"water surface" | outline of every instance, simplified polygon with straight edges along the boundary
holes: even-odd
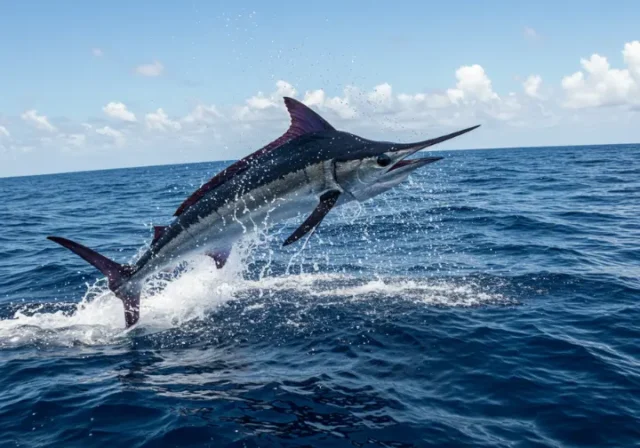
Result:
[[[304,218],[247,238],[220,272],[206,257],[195,259],[180,277],[156,280],[143,295],[141,324],[131,332],[123,332],[122,304],[109,293],[99,275],[79,258],[44,238],[56,234],[81,242],[120,262],[131,261],[151,238],[151,225],[166,224],[179,202],[226,164],[209,163],[0,179],[0,434],[0,446],[341,446],[350,447],[469,446],[638,446],[640,429],[640,145],[446,152],[444,161],[428,166],[399,188],[362,205],[350,204],[331,213],[310,241],[281,249],[282,242]]]

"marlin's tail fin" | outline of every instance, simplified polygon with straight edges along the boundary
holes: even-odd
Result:
[[[109,289],[119,298],[123,301],[125,312],[125,319],[127,328],[133,326],[139,319],[140,285],[133,285],[127,282],[133,273],[133,267],[129,265],[121,265],[86,247],[80,244],[64,238],[59,237],[49,236],[48,239],[57,243],[73,252],[95,267],[103,274],[107,277]]]

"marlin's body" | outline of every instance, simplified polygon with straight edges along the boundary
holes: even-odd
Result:
[[[205,253],[213,257],[218,267],[222,267],[234,243],[244,234],[266,225],[281,222],[304,213],[310,217],[285,241],[285,246],[314,231],[332,207],[354,200],[362,201],[388,190],[402,181],[418,167],[439,160],[439,158],[403,159],[416,151],[472,130],[471,128],[439,138],[413,144],[400,144],[370,141],[357,136],[336,130],[320,116],[295,100],[284,98],[293,124],[282,137],[224,170],[199,189],[182,204],[175,213],[176,218],[168,227],[155,227],[155,236],[149,248],[134,265],[120,265],[75,242],[60,237],[48,237],[54,241],[70,249],[96,267],[108,277],[110,289],[124,302],[127,328],[139,320],[139,298],[144,281],[150,276],[195,254]]]

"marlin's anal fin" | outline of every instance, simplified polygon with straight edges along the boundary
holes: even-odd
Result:
[[[336,203],[341,193],[339,190],[329,190],[320,197],[320,201],[318,205],[307,219],[303,223],[300,227],[293,232],[284,242],[282,246],[286,246],[295,242],[301,238],[310,231],[314,231],[333,207]]]
[[[227,249],[223,249],[207,252],[206,255],[213,259],[215,263],[217,268],[219,269],[223,268],[227,261],[231,251],[228,247]]]

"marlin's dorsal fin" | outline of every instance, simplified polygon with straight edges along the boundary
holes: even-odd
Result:
[[[283,135],[257,151],[229,166],[215,176],[208,182],[204,184],[183,202],[175,212],[173,216],[179,216],[188,208],[197,202],[208,192],[216,188],[247,169],[250,165],[250,163],[280,146],[296,138],[306,134],[325,131],[333,131],[336,129],[319,115],[307,106],[300,102],[290,97],[284,97],[284,101],[290,116],[291,122],[290,127]]]
[[[309,133],[327,131],[335,131],[335,128],[317,113],[299,101],[289,97],[284,97],[284,101],[290,115],[291,123],[289,130],[283,136],[290,134],[296,137]]]

